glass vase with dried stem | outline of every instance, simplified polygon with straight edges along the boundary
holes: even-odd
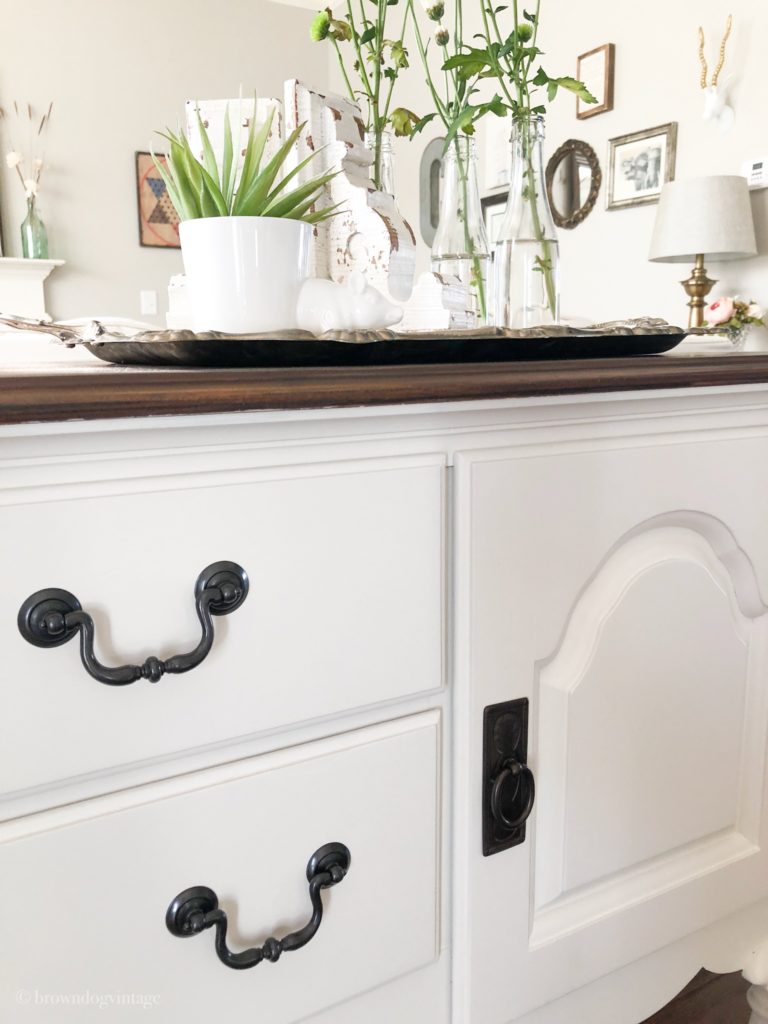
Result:
[[[468,289],[470,307],[478,326],[492,323],[492,308],[489,295],[490,248],[481,205],[474,134],[476,122],[485,114],[493,111],[503,113],[500,97],[496,96],[489,102],[467,106],[477,89],[477,76],[461,73],[450,62],[465,51],[463,40],[463,16],[461,0],[453,0],[453,17],[446,18],[445,0],[423,0],[427,18],[435,23],[432,40],[425,40],[412,0],[407,0],[416,41],[435,109],[420,120],[415,127],[416,133],[437,117],[446,128],[446,141],[441,166],[442,183],[439,219],[431,254],[433,271],[458,278]],[[440,77],[431,65],[429,49],[430,45],[438,52]],[[445,23],[452,20],[452,29]]]
[[[365,124],[365,145],[373,153],[372,176],[376,189],[393,192],[393,182],[391,134],[408,137],[419,120],[418,116],[404,107],[392,108],[395,87],[401,71],[409,66],[408,53],[405,43],[407,11],[394,38],[388,38],[387,22],[399,4],[399,0],[359,0],[359,12],[355,11],[352,0],[347,0],[344,12],[337,19],[330,8],[318,12],[311,25],[310,36],[315,42],[328,41],[334,49],[347,93],[352,101],[360,104]],[[345,52],[349,57],[351,48],[351,67],[345,59]],[[364,4],[370,7],[370,17]]]
[[[15,172],[25,193],[27,207],[26,216],[21,226],[22,255],[26,259],[47,259],[49,254],[47,230],[39,214],[37,202],[43,171],[45,167],[44,146],[52,111],[52,102],[41,115],[29,104],[20,105],[14,101],[13,107],[14,113],[11,148],[6,152],[6,165]],[[0,119],[6,120],[6,113],[0,109]],[[25,146],[15,144],[24,139]]]
[[[494,281],[496,324],[505,327],[529,327],[559,319],[559,284],[557,239],[545,187],[542,162],[545,102],[538,99],[538,90],[546,89],[546,101],[551,103],[562,89],[576,95],[586,104],[597,102],[582,83],[570,76],[551,77],[538,62],[542,52],[538,45],[541,15],[541,0],[536,0],[534,11],[529,13],[517,0],[509,0],[508,6],[494,6],[492,1],[480,0],[482,30],[477,37],[481,44],[465,48],[444,63],[444,71],[455,71],[464,80],[495,79],[501,94],[493,112],[511,116],[513,128],[509,197],[501,234],[494,253]],[[460,124],[473,118],[481,106],[474,103],[470,92],[464,108],[457,116]]]

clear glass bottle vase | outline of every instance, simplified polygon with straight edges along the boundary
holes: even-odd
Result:
[[[27,196],[27,215],[21,226],[22,253],[24,259],[48,259],[48,240],[46,228],[37,210],[35,196]]]
[[[364,140],[366,148],[373,153],[373,163],[371,169],[371,177],[379,191],[386,192],[394,196],[395,192],[393,143],[392,132],[387,130],[366,132]]]
[[[476,145],[474,138],[458,135],[451,143],[442,160],[439,221],[431,252],[431,264],[433,272],[458,278],[469,289],[469,309],[474,313],[476,326],[488,325],[493,322],[489,291],[490,246],[485,225],[479,190]]]
[[[494,254],[495,321],[498,326],[513,328],[526,328],[555,323],[559,321],[559,244],[545,185],[543,157],[544,121],[540,114],[513,121],[511,143],[512,147],[509,196]]]

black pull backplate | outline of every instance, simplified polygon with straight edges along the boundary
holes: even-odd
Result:
[[[483,855],[489,856],[523,843],[526,836],[526,822],[532,810],[535,798],[535,784],[533,774],[527,764],[528,718],[529,703],[527,697],[489,706],[484,709],[482,824]]]

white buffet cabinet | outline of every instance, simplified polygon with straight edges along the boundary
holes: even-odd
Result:
[[[768,689],[768,386],[450,404],[22,425],[0,427],[2,702],[0,710],[0,1020],[16,1024],[98,1020],[291,1024],[636,1024],[671,999],[700,968],[748,973],[754,1006],[765,1006],[768,981],[768,845],[765,783]],[[191,672],[123,685],[101,684],[84,669],[76,639],[48,649],[25,641],[16,622],[29,595],[57,587],[74,594],[94,622],[96,657],[111,666],[179,655],[201,638],[193,587],[200,571],[221,559],[236,562],[250,577],[247,598],[231,614],[215,617],[212,651]],[[344,843],[351,853],[350,871],[322,895],[324,919],[306,946],[248,970],[229,970],[216,955],[213,927],[179,940],[165,924],[172,898],[193,885],[213,888],[228,919],[227,944],[238,952],[303,928],[311,915],[306,861],[326,843]],[[528,698],[527,765],[537,783],[524,841],[487,857],[483,852],[485,708]],[[526,779],[518,775],[506,803],[525,798]]]

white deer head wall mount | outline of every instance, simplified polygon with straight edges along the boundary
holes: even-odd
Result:
[[[732,128],[736,113],[726,100],[726,94],[727,86],[720,82],[720,76],[725,62],[726,46],[732,30],[733,22],[732,16],[728,15],[725,32],[720,45],[718,61],[710,80],[708,66],[705,54],[705,37],[703,28],[699,27],[699,57],[702,69],[700,84],[704,94],[704,119],[714,121],[724,134]]]

